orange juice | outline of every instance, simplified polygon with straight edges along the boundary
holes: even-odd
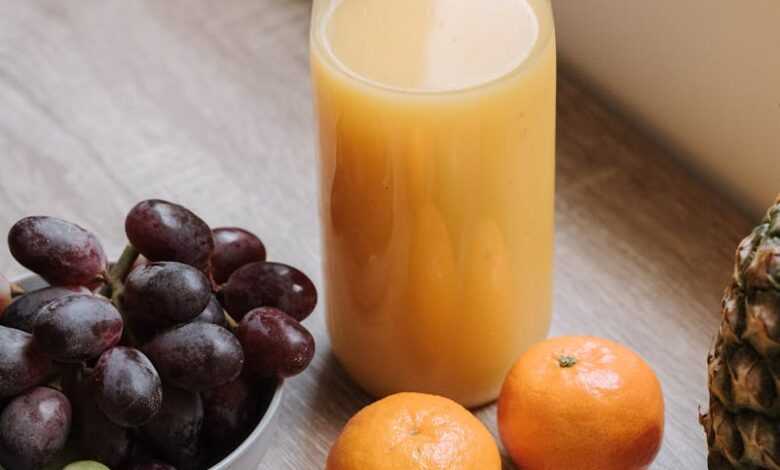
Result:
[[[333,350],[351,377],[371,394],[379,397],[402,390],[445,395],[469,407],[494,400],[513,361],[528,347],[545,336],[550,324],[553,227],[556,48],[549,0],[317,0],[313,8],[311,64],[318,120],[327,322]]]

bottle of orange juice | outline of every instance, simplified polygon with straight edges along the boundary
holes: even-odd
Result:
[[[311,63],[318,120],[327,322],[333,350],[353,380],[377,397],[400,391],[419,391],[447,396],[469,407],[493,401],[511,364],[526,348],[546,335],[550,323],[553,236],[554,156],[556,68],[553,19],[549,0],[315,0],[311,36]]]

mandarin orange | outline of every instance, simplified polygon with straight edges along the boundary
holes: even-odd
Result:
[[[399,393],[383,399],[363,409],[350,420],[332,448],[327,463],[326,470],[501,470],[501,463],[499,453],[493,437],[479,420],[459,404],[443,397],[416,393]]]
[[[641,470],[649,467],[660,448],[664,426],[664,401],[659,381],[650,366],[630,349],[608,340],[591,337],[558,337],[538,343],[522,355],[508,375],[499,398],[498,419],[500,434],[505,446],[517,465],[524,470]]]

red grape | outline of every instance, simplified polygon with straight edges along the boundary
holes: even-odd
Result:
[[[312,335],[296,320],[280,310],[269,307],[262,307],[251,311],[241,320],[237,334],[244,351],[247,372],[256,377],[262,378],[275,377],[283,378],[295,375],[303,371],[312,360],[315,350],[315,344]]]
[[[160,412],[149,422],[140,428],[144,437],[150,441],[165,457],[179,468],[193,468],[200,460],[199,444],[201,431],[203,424],[203,404],[200,394],[171,387],[165,387],[163,393],[163,403]]]
[[[46,381],[52,370],[52,364],[50,359],[39,347],[31,334],[10,328],[0,326],[0,399],[9,398]]]
[[[256,262],[244,266],[233,273],[226,284],[222,288],[220,294],[225,308],[234,318],[239,319],[252,309],[265,306],[278,308],[299,321],[305,319],[315,308],[317,301],[317,291],[311,280],[302,272],[292,267],[280,263],[268,262]]]
[[[8,242],[11,253],[19,263],[39,275],[53,285],[86,285],[94,281],[103,274],[107,267],[106,257],[101,245],[93,234],[76,225],[58,218],[36,216],[23,218],[12,227],[8,236]]]
[[[0,320],[2,320],[4,313],[6,309],[12,301],[12,297],[11,286],[10,282],[0,273]]]
[[[160,200],[145,200],[133,207],[127,216],[125,223],[126,234],[130,242],[142,254],[151,261],[175,261],[187,264],[205,271],[208,267],[210,258],[214,248],[214,242],[211,231],[207,224],[192,212],[180,205]]]
[[[261,240],[254,234],[241,228],[229,227],[223,227],[212,230],[215,243],[214,251],[211,262],[214,280],[219,284],[226,282],[231,274],[239,268],[249,263],[266,260],[266,250]]]
[[[210,447],[219,451],[231,450],[244,440],[258,420],[259,397],[255,394],[253,388],[241,376],[238,379],[203,393],[204,411],[204,438]]]
[[[151,326],[164,327],[187,322],[198,316],[207,306],[212,296],[210,282],[202,272],[186,264],[175,262],[154,262],[134,269],[127,277],[121,303],[123,311],[132,319]]]
[[[71,425],[71,407],[68,399],[60,392],[50,388],[37,387],[12,400],[0,415],[0,464],[10,470],[38,470],[52,459],[54,455],[64,448]]]
[[[157,336],[145,345],[142,349],[155,366],[165,384],[189,390],[202,391],[222,385],[235,379],[241,373],[244,358],[240,343],[232,333],[223,327],[207,323],[189,323],[172,329]]]
[[[36,340],[42,349],[56,360],[63,362],[80,362],[97,357],[105,350],[115,345],[121,340],[123,329],[122,317],[116,309],[106,298],[90,295],[79,294],[60,298],[49,303],[40,310],[33,331]]]
[[[136,349],[120,346],[106,350],[100,357],[94,369],[92,376],[97,404],[107,417],[119,425],[127,427],[136,427],[150,420],[160,409],[162,402],[162,384],[159,376],[149,359]]]
[[[79,294],[90,294],[90,291],[84,287],[47,287],[28,292],[14,300],[8,307],[0,320],[0,324],[31,333],[33,330],[38,313],[42,307],[53,300],[70,295]]]
[[[191,322],[197,322],[210,323],[221,326],[226,326],[226,322],[225,313],[222,307],[219,303],[214,295],[211,295],[211,299],[205,309],[196,317]]]

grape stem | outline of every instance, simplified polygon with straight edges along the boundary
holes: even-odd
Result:
[[[124,325],[124,335],[125,341],[131,346],[135,346],[139,344],[129,325],[129,320],[122,310],[121,305],[121,295],[124,289],[124,280],[133,267],[140,254],[137,249],[130,244],[127,244],[118,260],[110,269],[106,275],[107,280],[107,284],[101,288],[100,294],[110,299],[122,316]]]
[[[110,269],[107,274],[107,284],[102,287],[100,294],[107,297],[111,297],[112,301],[121,293],[123,286],[123,281],[132,268],[135,262],[140,254],[137,249],[129,243],[124,249],[118,260]]]
[[[10,284],[11,294],[12,298],[18,297],[24,295],[26,291],[23,287],[16,283],[12,283]]]
[[[230,330],[234,331],[238,329],[239,325],[237,321],[226,311],[224,311],[224,314],[226,322]]]
[[[60,376],[56,376],[58,377],[54,378],[47,383],[46,386],[50,388],[55,389],[61,392],[63,391],[62,383],[61,380]]]

